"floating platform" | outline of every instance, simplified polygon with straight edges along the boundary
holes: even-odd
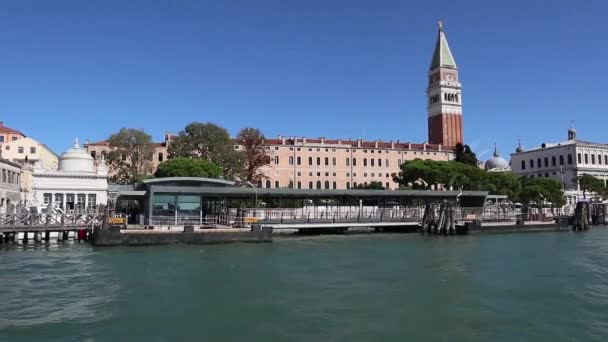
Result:
[[[91,243],[96,246],[134,246],[157,245],[180,244],[212,244],[242,242],[272,242],[272,228],[255,225],[252,229],[229,228],[223,229],[219,228],[203,229],[196,229],[186,226],[183,231],[179,232],[169,230],[165,231],[161,230],[134,230],[122,229],[115,227],[97,229],[93,232]]]

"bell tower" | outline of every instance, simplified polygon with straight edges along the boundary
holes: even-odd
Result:
[[[438,36],[429,72],[429,81],[427,90],[428,110],[428,141],[432,144],[440,144],[444,146],[454,146],[458,143],[464,143],[463,136],[462,97],[462,89],[459,80],[458,69],[448,44],[441,20],[439,24]]]

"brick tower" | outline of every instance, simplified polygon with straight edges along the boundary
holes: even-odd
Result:
[[[440,144],[446,146],[454,146],[458,143],[464,143],[463,138],[462,97],[461,85],[459,81],[458,70],[453,56],[450,50],[443,28],[442,22],[439,22],[439,29],[438,36],[429,73],[429,83],[427,91],[428,105],[428,141],[432,144]]]

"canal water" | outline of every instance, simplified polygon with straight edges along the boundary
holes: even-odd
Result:
[[[411,235],[374,235],[285,238],[270,244],[241,244],[206,246],[180,246],[96,248],[84,243],[0,246],[0,341],[54,340],[59,341],[154,341],[177,340],[241,341],[608,341],[608,228],[594,228],[586,233],[563,232],[445,237]]]

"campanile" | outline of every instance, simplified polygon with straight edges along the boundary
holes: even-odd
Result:
[[[444,146],[454,146],[458,143],[463,143],[462,90],[459,80],[458,69],[450,49],[448,43],[443,27],[443,23],[439,22],[438,36],[429,72],[429,81],[427,90],[428,110],[428,141],[432,144],[440,144]]]

